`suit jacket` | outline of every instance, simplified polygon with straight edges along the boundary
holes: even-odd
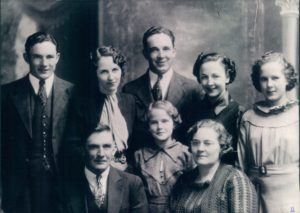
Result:
[[[191,109],[195,107],[195,103],[199,102],[203,96],[200,85],[196,82],[181,75],[175,72],[174,73],[171,79],[166,97],[166,100],[171,102],[178,110],[182,118],[183,123],[182,127],[175,132],[175,138],[181,142],[185,142],[186,139],[185,134],[187,127],[184,125],[191,119],[188,115],[188,113]],[[147,136],[150,137],[147,130],[148,126],[145,119],[145,114],[147,111],[150,104],[153,100],[150,83],[149,73],[147,71],[145,74],[138,78],[126,84],[122,90],[126,93],[133,94],[136,99],[136,104],[137,120],[135,123],[134,133],[135,133],[134,137],[135,149],[137,149],[144,146],[141,141],[145,141],[145,135],[149,135]]]
[[[30,112],[30,95],[31,85],[29,79],[29,74],[23,78],[11,83],[2,86],[1,107],[1,146],[1,161],[2,183],[3,190],[2,197],[2,204],[4,211],[10,212],[15,207],[19,205],[17,201],[19,196],[25,189],[27,185],[27,165],[29,161],[28,157],[27,148],[30,143],[32,143],[32,120]],[[52,95],[53,93],[52,114],[52,146],[55,166],[58,166],[58,158],[60,150],[60,146],[62,137],[65,127],[66,116],[70,97],[73,90],[73,85],[55,76],[53,84]]]
[[[83,154],[84,156],[84,145],[87,138],[94,130],[97,126],[101,115],[105,99],[106,96],[97,90],[94,90],[85,95],[85,92],[79,91],[76,92],[71,102],[71,108],[69,112],[68,121],[68,128],[66,132],[66,137],[64,141],[64,150],[66,150],[64,170],[68,176],[69,171],[67,171],[73,167],[78,167],[79,163],[82,167],[84,163]],[[133,96],[128,94],[121,93],[117,93],[118,104],[121,112],[126,122],[130,141],[130,133],[132,132],[133,124],[135,120],[135,100]]]
[[[108,206],[107,213],[148,213],[148,205],[147,200],[141,179],[136,176],[116,169],[111,166],[108,177],[107,194],[107,198]],[[82,167],[80,174],[70,178],[69,185],[68,184],[66,195],[67,193],[68,206],[70,213],[88,213],[87,208],[87,187],[89,187],[88,182],[84,174],[84,170]]]

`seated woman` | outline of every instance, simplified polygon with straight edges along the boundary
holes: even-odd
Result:
[[[236,74],[235,62],[223,55],[216,53],[211,53],[205,54],[201,53],[194,64],[193,73],[202,87],[205,93],[204,98],[197,108],[191,111],[191,120],[193,121],[190,126],[202,119],[212,119],[221,122],[232,137],[232,146],[234,151],[223,157],[224,163],[235,165],[237,158],[236,149],[237,151],[238,123],[244,110],[237,102],[232,99],[227,89],[228,85],[234,81]]]
[[[169,212],[168,206],[169,196],[178,177],[184,172],[193,168],[193,162],[191,154],[188,150],[188,147],[174,140],[172,136],[174,130],[181,122],[180,116],[176,108],[168,101],[158,101],[150,104],[146,119],[148,122],[149,130],[152,136],[152,142],[145,147],[135,152],[135,166],[136,174],[140,176],[144,183],[149,205],[149,212],[156,213],[162,213]]]
[[[190,146],[194,160],[197,165],[195,169],[181,176],[178,180],[171,195],[170,207],[172,213],[180,212],[181,213],[197,212],[206,213],[216,212],[229,213],[237,213],[241,212],[246,213],[257,213],[257,199],[254,187],[245,174],[230,165],[220,163],[220,157],[231,149],[230,141],[231,137],[227,132],[221,123],[211,120],[205,119],[200,121],[189,130],[190,140]]]
[[[72,145],[73,150],[80,149],[82,153],[83,148],[82,144],[84,140],[100,123],[107,125],[111,128],[115,145],[117,149],[111,165],[121,170],[125,170],[127,167],[126,151],[128,148],[128,139],[132,129],[135,116],[135,99],[131,95],[118,92],[118,88],[125,71],[126,60],[125,56],[116,49],[111,47],[102,46],[92,51],[90,56],[93,75],[94,79],[91,79],[91,85],[86,85],[86,87],[91,88],[84,93],[78,94],[75,98],[72,107],[70,118],[69,130],[67,136],[68,144],[66,144],[67,148]],[[78,156],[75,151],[71,156],[77,160]],[[96,85],[92,84],[95,79],[97,80]]]
[[[297,82],[297,75],[292,65],[288,63],[281,53],[273,52],[267,52],[259,59],[254,64],[252,68],[252,82],[257,91],[263,94],[265,100],[255,103],[253,109],[248,110],[242,117],[238,147],[239,162],[241,167],[254,183],[258,192],[260,209],[260,212],[300,212],[299,166],[299,105],[297,100],[293,100],[288,97],[288,92],[294,88]]]

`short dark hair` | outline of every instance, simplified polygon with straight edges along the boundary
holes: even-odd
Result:
[[[197,79],[200,84],[200,70],[202,65],[207,62],[214,61],[218,61],[224,65],[225,70],[225,74],[228,75],[229,79],[229,80],[228,84],[232,83],[234,80],[236,76],[236,69],[235,62],[226,56],[215,52],[211,52],[213,53],[206,53],[208,54],[200,53],[198,56],[193,67],[193,74]]]
[[[99,123],[98,126],[89,133],[86,139],[86,143],[87,142],[90,136],[94,134],[98,134],[104,132],[111,132],[111,128],[107,125],[102,123]]]
[[[219,122],[211,119],[204,119],[200,121],[199,121],[191,127],[188,131],[188,138],[190,142],[192,141],[193,137],[200,128],[209,128],[214,130],[219,136],[218,138],[221,149],[220,158],[224,156],[223,155],[233,150],[231,143],[232,143],[232,137],[225,128],[222,123]]]
[[[55,39],[50,33],[46,32],[36,32],[28,37],[25,43],[25,50],[26,54],[29,54],[30,52],[30,50],[35,44],[40,43],[47,41],[52,42],[56,47],[57,52],[59,52],[59,49],[57,41]]]
[[[150,27],[144,34],[143,37],[143,47],[145,51],[147,48],[147,39],[151,36],[155,34],[160,34],[160,33],[168,35],[171,39],[173,46],[174,48],[175,44],[175,37],[172,31],[164,27],[160,26],[154,26]]]
[[[170,102],[165,100],[160,100],[162,101],[156,101],[151,103],[148,109],[148,111],[146,115],[146,120],[148,124],[150,119],[150,114],[153,108],[154,109],[160,109],[165,110],[167,114],[171,117],[174,123],[174,127],[177,128],[182,122],[180,115],[176,107]]]
[[[252,67],[252,75],[251,73],[252,82],[257,91],[261,92],[260,81],[260,75],[261,67],[265,64],[269,62],[274,62],[276,61],[283,65],[283,71],[288,83],[285,90],[289,91],[294,88],[297,83],[298,76],[297,75],[294,68],[284,57],[282,53],[270,51],[265,53],[262,57],[255,61]]]
[[[116,64],[120,67],[122,72],[122,76],[125,74],[127,61],[126,57],[117,49],[110,46],[102,46],[100,47],[99,47],[90,52],[90,59],[95,68],[98,68],[98,63],[101,58],[101,56],[110,56],[113,58],[113,62]]]

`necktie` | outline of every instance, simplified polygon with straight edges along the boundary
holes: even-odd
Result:
[[[39,81],[39,85],[38,96],[40,100],[42,105],[44,106],[46,105],[47,97],[45,86],[45,79],[44,81],[43,79]]]
[[[155,101],[162,100],[162,91],[161,87],[160,82],[162,78],[162,75],[158,75],[158,78],[152,89],[152,94]]]
[[[96,180],[97,185],[94,193],[95,201],[96,205],[100,208],[103,205],[105,196],[103,192],[103,190],[101,182],[101,175],[97,175]]]

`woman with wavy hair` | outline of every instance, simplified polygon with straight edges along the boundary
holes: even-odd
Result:
[[[190,147],[194,161],[198,165],[195,169],[182,175],[178,180],[172,192],[170,206],[172,213],[186,213],[195,212],[208,213],[215,212],[230,213],[234,212],[253,213],[257,213],[257,199],[255,189],[251,182],[245,174],[232,166],[221,163],[220,159],[224,153],[231,149],[231,137],[222,124],[214,120],[204,119],[195,124],[189,131],[190,143]]]
[[[216,120],[222,123],[226,129],[232,136],[232,147],[234,151],[229,154],[223,156],[222,161],[228,164],[234,165],[237,161],[236,147],[238,135],[238,124],[241,116],[245,109],[230,96],[228,89],[228,85],[232,83],[236,76],[236,69],[235,62],[226,56],[218,53],[210,53],[206,54],[202,53],[197,58],[193,69],[193,73],[202,87],[205,93],[204,99],[198,104],[198,107],[191,111],[191,115],[190,116],[193,124],[202,119],[211,119]]]
[[[255,185],[258,192],[260,207],[261,212],[299,212],[300,191],[299,190],[299,108],[298,101],[289,98],[287,92],[294,88],[297,81],[297,76],[294,69],[290,63],[288,63],[281,53],[273,52],[267,52],[255,62],[252,68],[252,81],[255,88],[264,96],[264,100],[255,103],[253,109],[248,110],[243,116],[241,121],[240,134],[238,146],[239,163],[241,167],[248,175]]]
[[[105,124],[111,128],[113,135],[114,143],[116,147],[116,152],[111,165],[121,170],[126,170],[128,166],[128,142],[131,131],[132,132],[135,115],[135,100],[133,96],[129,94],[125,94],[118,91],[123,75],[124,77],[127,59],[119,50],[109,46],[102,46],[93,50],[90,55],[91,69],[93,76],[91,80],[91,85],[84,85],[88,88],[87,92],[79,94],[75,97],[70,116],[70,121],[68,134],[67,138],[68,142],[67,146],[71,145],[73,150],[77,150],[71,157],[78,158],[78,150],[80,150],[82,156],[85,138],[100,124]]]

